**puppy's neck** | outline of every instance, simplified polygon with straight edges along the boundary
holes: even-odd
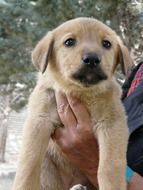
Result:
[[[87,99],[96,99],[103,97],[112,96],[112,94],[116,94],[116,97],[121,97],[121,91],[119,86],[113,77],[104,81],[101,81],[99,84],[91,86],[92,87],[83,87],[74,83],[71,81],[64,80],[62,77],[56,78],[49,72],[44,74],[39,74],[39,78],[38,83],[40,83],[46,87],[44,88],[49,88],[54,90],[55,91],[60,91],[66,94],[69,94],[80,99],[83,97]]]

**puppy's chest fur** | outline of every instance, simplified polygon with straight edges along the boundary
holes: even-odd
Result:
[[[119,106],[122,110],[120,103],[119,96],[117,99],[116,94],[120,95],[120,91],[117,84],[115,83],[113,88],[104,92],[105,93],[97,93],[96,90],[86,90],[85,92],[75,91],[70,91],[70,88],[66,89],[60,88],[59,86],[58,90],[62,91],[64,93],[69,93],[78,98],[86,107],[91,117],[91,118],[93,129],[95,135],[96,137],[96,131],[102,127],[108,127],[112,126],[116,118],[117,120],[118,114],[118,110]],[[49,145],[48,146],[48,153],[52,159],[56,164],[58,166],[59,166],[67,171],[66,172],[73,174],[75,171],[75,169],[67,159],[58,146],[51,138]],[[62,126],[62,124],[59,117],[57,113],[56,103],[55,99],[54,92],[57,88],[57,86],[55,90],[50,84],[50,88],[46,87],[46,92],[50,98],[48,100],[48,107],[44,109],[49,115],[49,117],[54,127],[59,126],[57,127]]]

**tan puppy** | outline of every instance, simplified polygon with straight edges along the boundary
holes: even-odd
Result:
[[[57,113],[54,91],[61,91],[66,94],[71,94],[79,98],[85,104],[91,115],[93,130],[99,144],[99,156],[98,181],[100,190],[126,190],[125,176],[126,154],[128,135],[125,113],[120,100],[120,89],[113,76],[116,65],[120,63],[124,72],[126,72],[130,64],[132,64],[127,48],[122,43],[114,31],[102,23],[92,18],[78,18],[70,21],[66,22],[47,34],[38,44],[34,50],[32,56],[33,62],[37,68],[41,71],[38,82],[29,100],[29,111],[24,130],[22,148],[20,153],[19,162],[13,190],[40,190],[40,185],[45,190],[65,190],[69,189],[74,185],[76,185],[74,189],[80,189],[81,187],[75,184],[81,183],[86,186],[88,190],[94,189],[87,179],[69,162],[56,143],[50,138],[56,127],[60,127],[62,125]],[[76,182],[72,180],[72,176],[76,177]],[[70,181],[65,185],[63,181]]]

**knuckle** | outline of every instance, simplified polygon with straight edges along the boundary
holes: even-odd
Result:
[[[69,152],[73,150],[77,145],[78,144],[78,140],[76,138],[70,137],[67,141],[67,139],[62,141],[62,149],[67,152]]]
[[[73,145],[72,143],[68,143],[64,141],[62,141],[62,146],[61,147],[63,152],[67,153],[68,152],[72,151],[74,146]]]
[[[69,107],[69,105],[64,103],[65,104],[60,104],[57,106],[57,110],[59,114],[62,114],[66,112]]]
[[[67,150],[68,148],[68,143],[63,140],[62,142],[61,140],[61,146],[62,150]]]
[[[93,133],[92,125],[88,122],[86,124],[86,120],[85,122],[78,124],[77,127],[79,129],[79,133],[81,131],[82,134],[89,134]]]
[[[70,104],[74,107],[78,105],[79,104],[79,100],[75,98],[71,98],[70,100]]]
[[[77,137],[76,133],[74,136],[73,134],[71,141],[73,143],[71,143],[73,147],[75,147],[81,144],[81,139],[82,141],[81,135],[78,135]]]

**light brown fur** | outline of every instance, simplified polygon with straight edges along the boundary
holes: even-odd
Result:
[[[125,74],[131,62],[127,48],[122,43],[114,31],[102,23],[94,19],[88,18],[79,18],[67,22],[63,24],[47,34],[38,44],[32,53],[33,61],[37,68],[45,73],[39,74],[39,78],[36,86],[30,97],[28,116],[24,129],[22,146],[19,158],[19,162],[15,180],[13,190],[40,190],[40,184],[43,190],[68,190],[74,185],[80,183],[87,186],[88,190],[94,189],[85,176],[79,171],[69,162],[56,143],[50,138],[56,127],[62,126],[61,122],[57,113],[55,100],[54,91],[61,91],[66,94],[71,94],[79,98],[85,105],[90,112],[93,126],[93,130],[99,144],[99,156],[98,181],[100,190],[126,190],[126,185],[125,178],[126,152],[128,137],[128,132],[125,113],[122,105],[120,99],[121,94],[120,89],[113,76],[116,65],[120,63]],[[71,78],[71,75],[80,69],[82,56],[87,52],[96,52],[102,58],[100,66],[106,74],[108,78],[94,85],[86,87],[79,82]],[[63,43],[69,37],[73,37],[77,39],[77,43],[74,47],[70,48],[65,47]],[[104,39],[109,40],[113,46],[109,49],[102,48],[101,43]]]

